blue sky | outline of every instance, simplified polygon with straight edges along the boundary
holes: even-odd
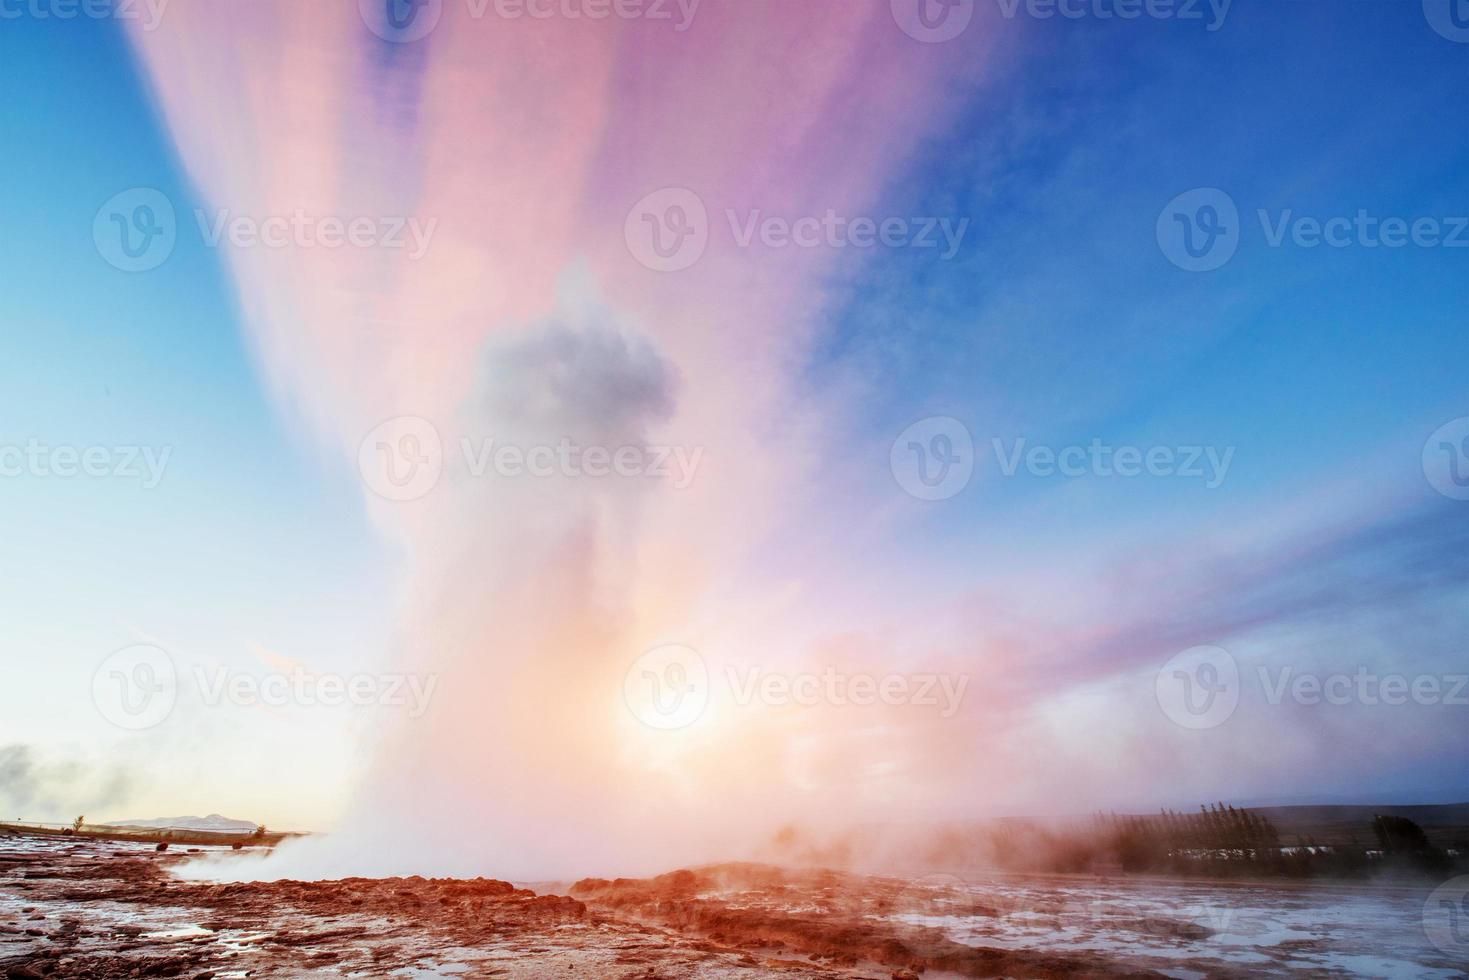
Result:
[[[0,534],[6,542],[0,598],[0,646],[13,673],[4,698],[4,741],[43,746],[85,758],[117,738],[117,731],[86,707],[91,673],[111,651],[144,641],[214,662],[253,665],[256,645],[330,669],[383,658],[384,549],[367,530],[355,473],[344,464],[333,467],[271,403],[237,314],[231,286],[215,255],[196,235],[184,234],[166,265],[146,274],[125,274],[101,260],[90,236],[92,217],[105,199],[130,186],[158,187],[185,209],[194,199],[123,35],[112,20],[5,21],[0,39],[8,95],[0,104],[9,177],[2,192],[9,231],[0,238],[0,263],[4,269],[4,356],[0,360],[0,441],[15,445],[133,445],[172,449],[162,481],[152,490],[126,479],[0,479]],[[151,804],[158,796],[206,809],[213,804],[188,786],[215,763],[202,758],[178,774],[154,773],[166,789],[131,802]],[[269,745],[271,726],[240,726],[240,741]],[[347,744],[339,739],[325,747],[339,777]]]
[[[944,411],[968,421],[976,437],[1086,443],[1091,437],[1239,446],[1226,493],[1206,494],[1176,481],[1094,486],[1098,501],[1069,500],[1087,526],[1156,519],[1160,510],[1186,522],[1239,511],[1370,464],[1380,485],[1411,488],[1425,507],[1443,506],[1418,471],[1422,437],[1462,410],[1463,321],[1469,290],[1460,249],[1270,248],[1256,210],[1318,217],[1454,215],[1469,195],[1469,130],[1452,122],[1451,94],[1469,71],[1465,50],[1429,30],[1416,3],[1236,5],[1218,32],[1176,22],[1049,21],[1012,31],[1014,70],[981,85],[947,131],[918,149],[914,166],[890,183],[888,213],[975,215],[959,258],[944,263],[931,252],[899,252],[842,282],[846,300],[812,369],[813,380],[862,378],[870,385],[859,424],[884,435],[921,416]],[[1174,194],[1199,186],[1221,187],[1236,200],[1245,234],[1234,260],[1211,274],[1189,273],[1171,266],[1154,241],[1156,214]],[[961,508],[979,533],[997,511],[1052,512],[1058,483],[1016,480],[959,498],[937,515],[935,534],[948,535]]]
[[[948,414],[964,419],[979,444],[1025,436],[1033,442],[1236,446],[1227,484],[1215,491],[1184,480],[985,479],[985,446],[974,486],[913,520],[910,540],[946,569],[995,564],[1015,569],[1066,561],[1105,579],[1164,554],[1187,569],[1176,591],[1154,580],[1140,620],[1082,658],[1101,663],[1132,663],[1171,643],[1251,644],[1262,660],[1413,667],[1461,665],[1463,510],[1428,487],[1419,461],[1427,434],[1463,412],[1468,284],[1462,249],[1270,247],[1257,214],[1402,216],[1459,215],[1469,197],[1469,130],[1458,121],[1452,95],[1469,75],[1469,50],[1428,30],[1418,4],[1238,4],[1217,33],[1173,22],[1048,21],[1014,34],[1013,70],[985,83],[950,129],[920,149],[915,166],[890,184],[891,213],[975,215],[962,255],[948,263],[915,251],[858,274],[812,376],[862,379],[866,426],[890,434],[921,415]],[[1194,187],[1220,187],[1237,202],[1244,231],[1236,256],[1219,270],[1197,274],[1173,267],[1156,244],[1154,220],[1170,197]],[[1462,748],[1440,748],[1406,771],[1355,774],[1314,792],[1463,796]],[[1227,552],[1233,528],[1244,537],[1263,514],[1291,512],[1274,543],[1243,554],[1293,553],[1292,532],[1338,542],[1281,572]],[[1344,496],[1356,496],[1374,543],[1347,529],[1321,530]],[[1243,562],[1246,574],[1203,585],[1218,562]],[[1302,588],[1332,597],[1310,612],[1293,605]],[[1421,616],[1413,625],[1381,623],[1381,606]],[[1281,635],[1258,647],[1259,615]],[[1003,583],[978,592],[1008,595]]]

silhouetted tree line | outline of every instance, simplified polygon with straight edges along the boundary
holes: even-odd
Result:
[[[1433,845],[1419,825],[1410,819],[1389,815],[1375,815],[1372,829],[1385,860],[1391,863],[1433,871],[1451,870],[1458,864],[1464,863],[1466,855],[1462,846],[1456,849],[1458,854],[1453,855]]]
[[[1279,834],[1270,820],[1259,814],[1218,803],[1212,808],[1202,805],[1198,813],[1181,813],[1165,809],[1156,816],[1119,816],[1115,814],[1097,814],[1095,818],[1100,830],[1119,844],[1122,853],[1152,854],[1195,851],[1228,852],[1241,857],[1253,856],[1262,851],[1279,847]]]
[[[1149,816],[1096,813],[1089,823],[1060,831],[1031,826],[1011,826],[991,836],[989,844],[1002,864],[1018,869],[1068,871],[1120,871],[1207,875],[1226,877],[1283,876],[1287,877],[1348,876],[1418,871],[1437,872],[1466,866],[1466,851],[1459,847],[1455,855],[1434,846],[1416,823],[1403,817],[1377,815],[1371,825],[1376,847],[1363,846],[1354,836],[1349,842],[1324,845],[1307,836],[1285,844],[1274,824],[1264,814],[1219,803],[1189,813],[1166,809]]]
[[[1295,856],[1294,850],[1281,848],[1279,831],[1266,816],[1220,803],[1188,813],[1165,809],[1155,816],[1120,816],[1114,813],[1095,815],[1093,831],[1104,854],[1110,853],[1114,861],[1127,871],[1278,873],[1287,870],[1282,866]],[[1312,852],[1308,844],[1300,850]]]

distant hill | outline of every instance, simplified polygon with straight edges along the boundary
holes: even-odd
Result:
[[[1297,837],[1310,838],[1321,844],[1349,844],[1353,839],[1365,846],[1375,846],[1372,828],[1372,818],[1378,814],[1404,817],[1418,823],[1431,842],[1441,847],[1452,847],[1469,841],[1469,803],[1434,805],[1320,805],[1249,807],[1251,811],[1266,817],[1275,825],[1283,844],[1294,844]]]
[[[155,829],[168,829],[230,833],[252,833],[258,825],[253,822],[228,818],[218,814],[211,814],[206,817],[191,816],[117,821],[108,821],[107,826]]]

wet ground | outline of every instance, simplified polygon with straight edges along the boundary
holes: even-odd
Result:
[[[1423,917],[1430,886],[1417,882],[1379,883],[1240,883],[1119,878],[1104,880],[1062,876],[932,876],[918,879],[916,891],[930,898],[900,902],[899,920],[938,929],[957,941],[971,945],[1013,949],[1034,948],[1119,955],[1182,980],[1239,973],[1285,977],[1381,977],[1447,980],[1469,976],[1469,945],[1447,951],[1433,947],[1425,933]]]
[[[1233,882],[1124,877],[988,874],[861,878],[828,872],[792,872],[748,866],[726,866],[664,876],[651,882],[580,882],[570,890],[577,897],[696,928],[716,935],[779,939],[799,948],[817,948],[824,941],[870,961],[907,965],[930,976],[1048,976],[1136,974],[1196,980],[1207,977],[1382,977],[1440,980],[1469,977],[1469,943],[1448,951],[1434,947],[1425,935],[1423,914],[1432,883]]]
[[[659,928],[596,914],[574,898],[535,893],[493,880],[357,879],[319,883],[283,882],[220,885],[179,881],[168,869],[194,855],[139,845],[15,837],[0,839],[0,976],[67,978],[180,977],[220,979],[249,977],[346,976],[539,978],[549,976],[617,977],[648,976],[718,978],[748,974],[762,962],[743,950],[723,948]],[[802,976],[832,975],[803,967]]]
[[[181,881],[170,870],[196,854],[132,844],[9,836],[0,840],[0,978],[225,978],[302,976],[718,978],[751,977],[891,978],[1128,976],[1141,977],[1331,976],[1465,978],[1462,965],[1428,946],[1421,929],[1422,890],[1004,877],[874,877],[740,865],[682,871],[647,880],[584,880],[544,895],[500,881],[399,879],[213,884]]]

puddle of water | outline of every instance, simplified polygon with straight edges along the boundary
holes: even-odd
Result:
[[[183,927],[143,933],[140,938],[144,939],[168,941],[185,940],[213,937],[215,933],[198,925],[191,924]]]
[[[246,952],[252,949],[253,945],[271,937],[274,933],[268,932],[241,933],[233,935],[234,930],[224,930],[219,933],[219,945],[223,948],[236,952]]]
[[[471,968],[468,964],[460,963],[449,963],[440,965],[410,967],[393,971],[389,976],[412,978],[416,980],[431,980],[435,978],[452,977],[469,972]]]

